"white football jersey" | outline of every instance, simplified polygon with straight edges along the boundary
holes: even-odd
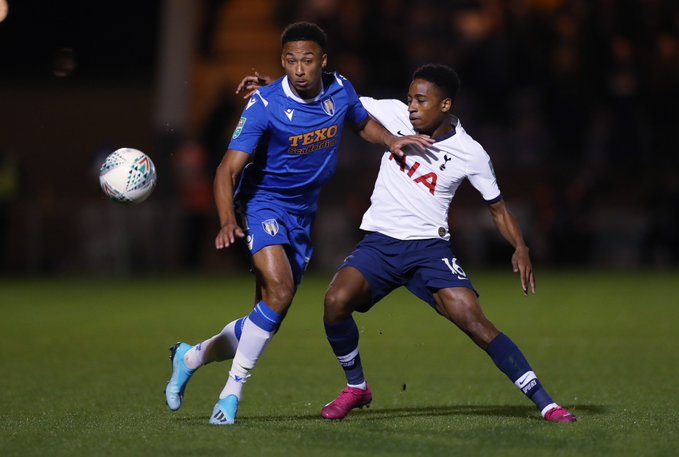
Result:
[[[487,203],[493,203],[502,199],[490,158],[483,147],[465,132],[459,120],[455,119],[454,132],[441,139],[424,151],[411,147],[406,150],[403,160],[395,157],[387,150],[383,156],[371,200],[371,205],[364,215],[360,229],[377,232],[401,240],[427,239],[436,238],[449,240],[448,210],[456,191],[466,177],[478,191]],[[411,135],[416,133],[410,123],[407,105],[398,100],[379,100],[361,96],[361,102],[371,115],[395,135]]]

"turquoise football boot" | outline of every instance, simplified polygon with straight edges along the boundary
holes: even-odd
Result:
[[[184,362],[184,357],[186,352],[193,347],[186,343],[178,342],[169,349],[171,353],[170,358],[172,365],[172,375],[165,389],[166,401],[170,410],[175,411],[179,410],[182,405],[184,393],[187,384],[193,374],[196,370],[189,369]]]
[[[227,397],[218,401],[213,410],[209,423],[215,425],[229,425],[234,424],[236,418],[239,402],[238,398],[234,395],[228,395]]]

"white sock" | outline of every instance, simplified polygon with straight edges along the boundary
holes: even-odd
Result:
[[[364,381],[361,383],[356,385],[348,384],[347,385],[348,387],[361,389],[362,390],[366,390],[367,388],[367,383],[368,382]]]
[[[196,369],[206,364],[216,361],[221,361],[230,359],[234,357],[238,344],[238,339],[236,338],[235,327],[237,320],[235,320],[226,325],[222,331],[199,344],[194,346],[185,354],[184,361],[186,365],[189,369]]]
[[[551,403],[541,410],[541,414],[544,418],[546,414],[546,413],[550,411],[554,408],[558,407],[558,404],[554,403]]]
[[[227,382],[219,397],[221,400],[229,395],[235,395],[240,399],[243,386],[250,374],[249,373],[255,366],[261,355],[272,338],[275,332],[269,332],[256,325],[249,318],[245,322],[241,336],[232,364]]]

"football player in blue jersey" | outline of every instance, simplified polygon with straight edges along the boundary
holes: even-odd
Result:
[[[247,315],[230,323],[218,334],[194,346],[179,342],[171,348],[172,374],[165,390],[167,405],[174,412],[182,406],[185,387],[196,369],[209,362],[233,359],[227,382],[213,410],[209,423],[220,425],[234,423],[244,383],[286,315],[312,254],[311,228],[321,187],[330,179],[337,166],[339,143],[345,121],[353,126],[361,137],[373,143],[383,144],[398,157],[403,154],[402,147],[411,146],[423,149],[431,145],[432,139],[426,135],[395,136],[373,119],[363,107],[351,83],[339,74],[322,72],[327,63],[325,32],[315,24],[301,22],[288,25],[282,35],[282,65],[286,75],[254,92],[248,101],[215,177],[214,191],[221,227],[214,242],[217,249],[228,248],[240,238],[246,238],[256,279],[254,309]]]

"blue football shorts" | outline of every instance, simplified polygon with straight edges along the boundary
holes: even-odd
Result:
[[[241,225],[246,235],[246,242],[251,256],[268,245],[284,245],[292,269],[295,285],[299,285],[313,253],[311,241],[311,229],[315,214],[294,214],[269,202],[250,201],[247,203],[244,212],[242,206],[237,209]]]
[[[449,241],[438,239],[414,240],[398,240],[376,232],[369,232],[339,268],[353,267],[360,271],[370,285],[372,296],[372,302],[356,310],[360,312],[366,312],[376,303],[396,288],[404,286],[416,296],[429,304],[436,310],[436,304],[432,293],[444,288],[463,287],[476,291],[454,254]]]

